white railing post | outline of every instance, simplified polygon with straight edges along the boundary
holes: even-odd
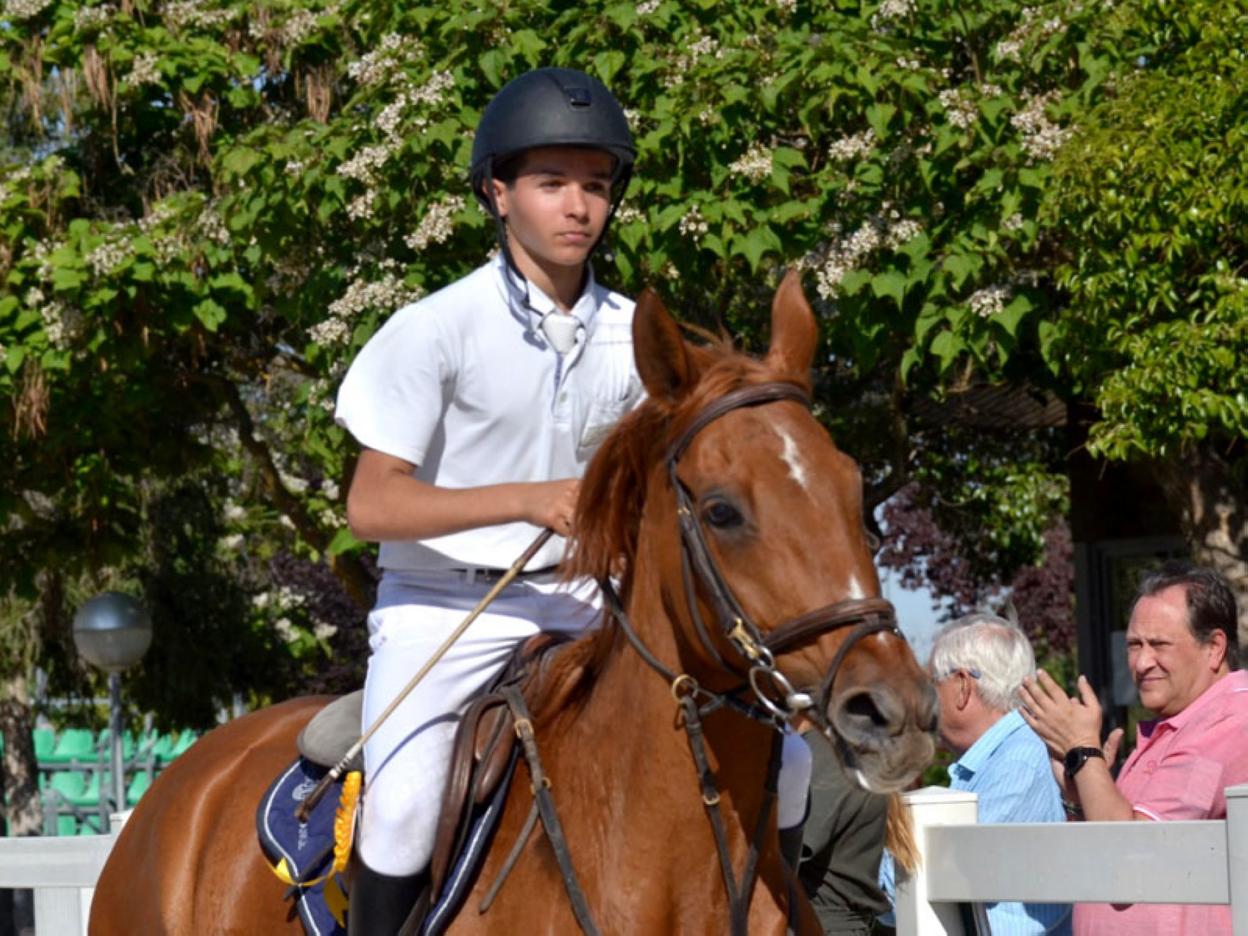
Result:
[[[963,930],[957,905],[950,903],[933,903],[929,901],[926,877],[930,862],[939,858],[928,853],[926,829],[932,825],[977,824],[977,796],[974,792],[954,791],[934,786],[904,794],[903,799],[910,811],[920,855],[920,864],[912,877],[898,868],[896,874],[896,919],[898,936],[962,936]]]
[[[1226,828],[1228,873],[1232,922],[1234,936],[1248,936],[1248,784],[1226,788],[1227,815]]]

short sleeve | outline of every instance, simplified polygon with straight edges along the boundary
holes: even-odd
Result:
[[[400,309],[367,343],[350,367],[338,393],[335,421],[350,432],[359,444],[420,466],[451,396],[457,366],[455,348],[437,314],[420,303]]]

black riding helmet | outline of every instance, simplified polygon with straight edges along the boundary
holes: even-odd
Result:
[[[506,84],[488,104],[479,123],[473,144],[470,180],[474,194],[497,223],[500,246],[512,266],[503,223],[497,216],[492,197],[494,171],[499,165],[529,149],[550,146],[575,146],[607,151],[615,158],[612,204],[600,243],[630,181],[636,150],[623,109],[607,87],[597,79],[575,69],[548,67],[526,72]]]
[[[610,91],[598,80],[578,70],[549,67],[534,70],[518,76],[502,88],[488,104],[479,123],[474,141],[470,174],[473,191],[488,210],[493,210],[486,182],[499,164],[529,149],[547,146],[575,146],[604,150],[616,158],[614,182],[625,188],[636,156],[636,148],[623,110]]]

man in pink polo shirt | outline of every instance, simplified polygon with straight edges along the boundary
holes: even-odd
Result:
[[[1079,676],[1079,699],[1070,699],[1045,672],[1025,681],[1021,692],[1024,718],[1048,745],[1066,795],[1083,818],[1094,821],[1226,819],[1225,787],[1248,782],[1248,674],[1238,669],[1237,613],[1234,596],[1223,577],[1211,569],[1171,563],[1143,580],[1132,611],[1127,633],[1128,662],[1142,703],[1159,717],[1139,725],[1137,746],[1114,781],[1110,769],[1123,732],[1118,728],[1101,744],[1101,707],[1085,677]],[[1074,909],[1075,935],[1155,934],[1201,936],[1232,932],[1229,906],[1142,904],[1127,905],[1081,904]]]

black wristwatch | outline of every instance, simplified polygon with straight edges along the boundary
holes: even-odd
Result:
[[[1066,752],[1064,759],[1065,776],[1069,780],[1073,779],[1091,757],[1104,759],[1104,752],[1098,747],[1075,747]]]

